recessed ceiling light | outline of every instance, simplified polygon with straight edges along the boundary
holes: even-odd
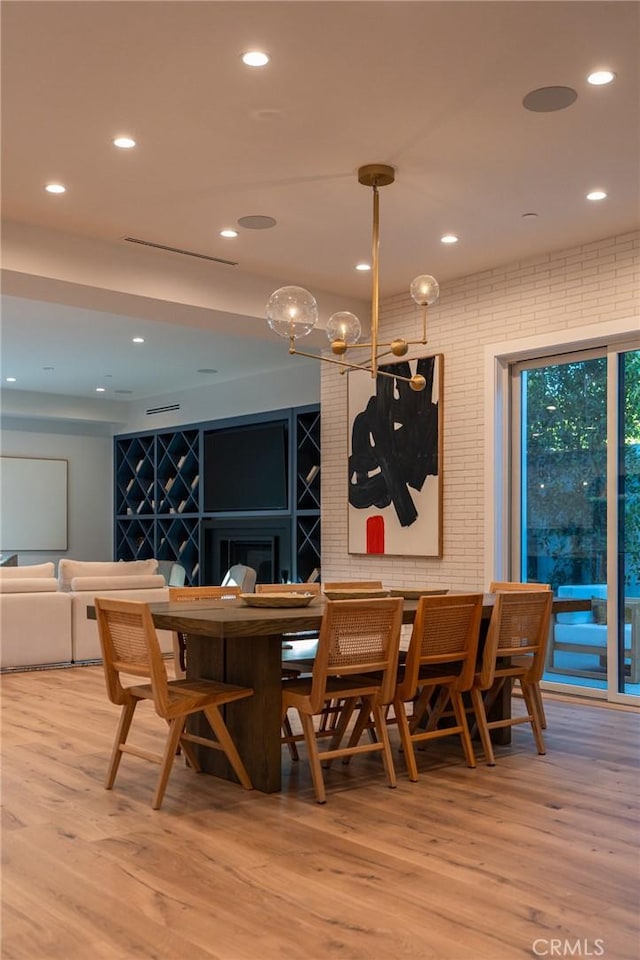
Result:
[[[17,382],[17,379],[14,377],[6,377],[6,382],[12,383]]]
[[[137,336],[133,338],[132,337],[132,342],[135,343],[145,343],[144,338]]]
[[[113,145],[121,149],[130,149],[136,146],[136,141],[130,137],[124,136],[118,136],[113,141]]]
[[[106,388],[102,387],[96,387],[96,392],[106,392]]]
[[[600,190],[596,190],[589,192],[586,196],[587,199],[593,201],[604,200],[607,196],[607,192]]]
[[[50,193],[55,194],[61,194],[67,191],[64,185],[57,183],[50,183],[45,186],[45,190]]]
[[[444,234],[440,239],[443,244],[456,244],[459,240],[458,236],[451,234]]]
[[[259,51],[248,51],[242,55],[242,59],[245,64],[252,67],[259,67],[264,66],[269,62],[270,58],[265,52]]]
[[[129,395],[133,393],[133,391],[131,390],[122,389],[118,389],[114,391],[114,393],[122,395]]]
[[[233,229],[224,229],[220,231],[220,236],[226,238],[235,238],[238,236],[238,232]]]
[[[597,70],[588,75],[587,82],[593,85],[605,85],[611,83],[616,78],[616,74],[609,70]]]
[[[355,269],[362,272],[369,271],[371,270],[370,264],[366,263],[361,263],[357,264]]]
[[[523,214],[522,215],[522,219],[526,219],[526,220],[538,218],[538,214],[534,212],[527,212]]]

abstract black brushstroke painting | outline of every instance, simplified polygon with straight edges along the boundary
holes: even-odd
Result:
[[[434,356],[382,365],[380,369],[406,377],[418,372],[426,379],[426,390],[413,392],[407,383],[394,377],[379,376],[376,380],[361,372],[349,372],[349,552],[356,553],[426,556],[442,556],[441,473],[443,356]]]

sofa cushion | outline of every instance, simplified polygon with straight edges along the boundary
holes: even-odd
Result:
[[[0,579],[0,593],[33,593],[54,592],[58,590],[58,581],[53,577],[24,577],[20,579]],[[20,569],[29,569],[27,568],[17,568]]]
[[[601,598],[606,600],[607,592],[607,584],[588,584],[586,585],[562,585],[558,587],[557,594],[558,598],[590,599],[594,598]],[[565,613],[560,613],[556,615],[556,623],[577,624],[594,623],[594,616],[593,611],[580,611]]]
[[[76,577],[101,577],[138,575],[143,576],[156,574],[158,561],[156,559],[129,561],[105,562],[80,561],[64,558],[59,561],[58,574],[61,589],[69,591],[71,587],[71,581]]]
[[[72,603],[70,595],[56,590],[35,595],[27,593],[4,593],[0,605],[0,632],[3,640],[0,646],[0,665],[1,669],[30,667],[40,665],[70,663],[72,655],[72,638],[71,623]]]
[[[0,580],[20,579],[31,578],[50,578],[55,577],[55,566],[53,562],[47,562],[45,563],[13,567],[0,567]]]
[[[75,592],[90,591],[102,591],[161,588],[165,586],[165,578],[161,575],[132,575],[128,576],[86,576],[74,577],[71,581],[71,591]]]
[[[607,641],[607,630],[606,626],[593,623],[588,624],[556,624],[554,631],[554,641],[559,644],[570,644],[579,646],[583,645],[598,648],[602,651],[606,651]],[[631,624],[626,624],[625,629],[625,651],[629,651],[631,647]]]

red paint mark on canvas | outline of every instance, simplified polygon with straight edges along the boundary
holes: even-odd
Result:
[[[369,517],[366,522],[366,550],[367,554],[385,554],[385,539],[384,518],[378,515]]]

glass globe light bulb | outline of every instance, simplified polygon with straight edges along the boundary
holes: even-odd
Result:
[[[357,316],[351,312],[347,311],[340,311],[333,314],[328,320],[326,330],[327,336],[330,342],[337,340],[343,340],[348,346],[357,343],[361,335],[361,325]]]
[[[316,301],[312,294],[304,288],[296,286],[286,286],[278,289],[270,296],[266,306],[266,317],[271,328],[275,333],[283,337],[296,339],[308,335],[318,322],[318,310]]]
[[[419,305],[423,306],[435,304],[439,297],[439,286],[438,282],[433,276],[427,275],[422,275],[415,278],[410,285],[410,294],[414,301]]]

